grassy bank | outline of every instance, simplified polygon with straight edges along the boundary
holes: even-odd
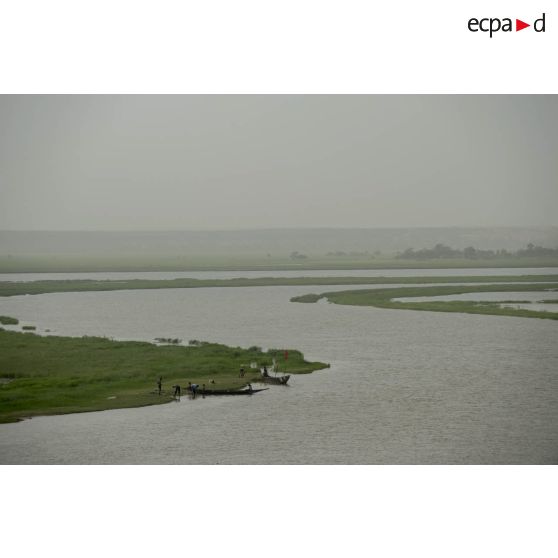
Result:
[[[259,377],[259,371],[249,368],[251,362],[270,366],[275,356],[282,370],[291,374],[309,373],[327,366],[319,362],[307,362],[299,351],[289,349],[288,360],[284,360],[284,350],[270,350],[263,352],[257,347],[245,349],[206,342],[195,346],[156,345],[144,342],[116,341],[94,337],[73,338],[48,336],[42,337],[34,334],[0,330],[0,422],[10,422],[37,415],[58,414],[150,405],[172,401],[172,384],[187,386],[188,381],[206,385],[221,389],[239,388]],[[158,376],[163,376],[163,393],[159,397],[156,387]],[[247,370],[243,379],[238,377],[241,365]]]
[[[518,284],[471,286],[444,286],[410,287],[329,292],[318,294],[310,294],[292,298],[291,302],[313,303],[323,298],[335,304],[370,306],[397,309],[464,313],[551,319],[558,319],[558,312],[549,312],[512,308],[502,308],[498,302],[453,301],[447,302],[441,301],[419,302],[396,302],[394,298],[452,295],[480,292],[495,292],[544,291],[548,289],[558,290],[558,283],[550,284]]]
[[[304,260],[294,260],[287,255],[282,256],[220,255],[209,256],[197,255],[188,256],[164,255],[147,257],[122,255],[118,257],[65,255],[50,254],[46,255],[36,255],[16,256],[0,255],[0,273],[64,272],[157,271],[192,271],[307,270],[346,269],[400,269],[487,268],[558,267],[558,259],[554,257],[516,257],[488,259],[443,258],[415,260],[401,259],[386,255],[361,257],[351,256],[340,257],[309,254]]]
[[[549,282],[558,280],[558,275],[476,276],[402,277],[299,277],[216,279],[196,279],[186,278],[167,280],[146,280],[142,279],[126,280],[48,280],[24,282],[0,281],[0,296],[65,292],[153,289],[219,287],[291,286],[320,285],[359,285],[392,284],[453,283],[485,283],[500,282],[511,283],[515,282],[526,283]]]

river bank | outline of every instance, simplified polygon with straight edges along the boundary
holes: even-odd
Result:
[[[545,292],[552,290],[558,290],[558,283],[547,283],[545,284],[507,284],[475,286],[448,286],[408,287],[381,289],[358,290],[327,292],[319,294],[308,294],[290,298],[291,302],[308,303],[315,303],[322,299],[326,299],[335,304],[365,306],[374,306],[380,308],[384,308],[441,312],[454,312],[463,313],[550,319],[558,320],[558,312],[546,311],[539,311],[510,307],[501,307],[501,301],[426,301],[414,302],[393,300],[398,298],[415,297],[429,297],[453,295],[468,293],[540,291]]]
[[[38,415],[61,414],[142,406],[166,403],[173,399],[173,385],[180,385],[185,388],[189,381],[217,389],[238,389],[259,378],[259,367],[265,365],[271,367],[274,358],[280,363],[281,370],[290,374],[302,374],[325,368],[326,364],[319,362],[307,362],[299,351],[288,348],[288,359],[284,358],[284,349],[270,349],[264,352],[258,347],[244,348],[194,341],[188,346],[112,340],[98,337],[75,337],[40,336],[30,333],[1,330],[0,335],[0,376],[4,381],[0,385],[0,422],[11,422]],[[162,392],[159,396],[156,382],[162,376]],[[239,371],[242,366],[245,370],[244,378],[239,378]],[[250,368],[251,363],[255,363],[256,368]]]
[[[22,281],[0,281],[0,296],[10,296],[64,292],[72,292],[163,289],[220,287],[254,287],[326,285],[371,285],[394,284],[463,283],[527,283],[552,282],[558,280],[558,274],[535,275],[448,276],[366,277],[353,276],[337,277],[271,277],[212,279],[178,278],[174,279],[139,279],[105,280],[81,279]]]

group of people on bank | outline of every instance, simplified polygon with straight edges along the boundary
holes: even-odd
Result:
[[[186,388],[191,394],[195,398],[198,393],[200,389],[199,384],[188,382],[188,387]],[[172,386],[173,392],[173,397],[180,400],[182,389],[180,385],[177,384]],[[163,379],[161,375],[157,380],[157,387],[158,395],[162,395],[162,383]],[[260,372],[263,377],[269,377],[268,371],[266,366],[264,365]],[[243,365],[239,372],[239,377],[244,377],[245,373],[245,369]],[[202,383],[202,396],[205,392],[206,386]],[[248,384],[249,390],[253,390],[251,384]],[[212,380],[209,380],[211,384],[216,383]]]
[[[188,387],[186,388],[192,395],[194,399],[197,394],[199,389],[199,385],[195,383],[188,382]],[[176,399],[180,400],[182,389],[180,385],[177,384],[172,386],[173,391],[173,395]],[[160,376],[157,381],[158,396],[162,394],[162,376]],[[202,388],[205,392],[205,384],[203,384]]]

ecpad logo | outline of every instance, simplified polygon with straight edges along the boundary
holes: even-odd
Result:
[[[472,18],[468,22],[468,29],[472,32],[488,32],[491,39],[495,32],[512,32],[513,30],[512,18],[484,18],[480,19]],[[545,32],[545,13],[543,13],[541,17],[533,22],[533,30],[538,33]],[[520,31],[528,27],[532,25],[519,19],[515,19],[515,32]]]

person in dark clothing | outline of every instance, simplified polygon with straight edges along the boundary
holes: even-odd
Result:
[[[159,377],[159,378],[157,382],[158,391],[158,395],[161,395],[162,389],[162,377],[163,376]]]
[[[174,391],[174,397],[180,400],[181,392],[181,388],[179,385],[175,385],[174,387],[173,385]]]
[[[245,371],[244,367],[241,367],[240,370],[239,377],[244,377]]]

